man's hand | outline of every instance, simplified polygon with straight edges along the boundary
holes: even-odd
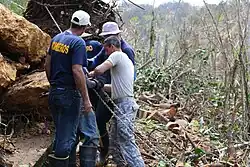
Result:
[[[91,102],[88,100],[83,100],[84,110],[84,112],[92,112],[93,111]]]
[[[91,77],[95,77],[95,71],[90,71],[92,72],[89,72],[88,76]]]

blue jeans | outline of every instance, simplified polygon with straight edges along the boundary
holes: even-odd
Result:
[[[71,88],[52,88],[50,89],[49,98],[49,105],[50,111],[52,114],[55,126],[55,134],[53,150],[55,151],[54,156],[63,158],[68,157],[71,151],[73,146],[75,145],[76,139],[77,128],[79,121],[80,106],[82,99],[81,101],[81,96],[78,90]]]
[[[79,141],[80,140],[82,141],[83,145],[90,146],[98,146],[99,140],[99,134],[98,132],[95,114],[96,113],[92,112],[84,113],[84,108],[81,104],[81,111],[78,128],[77,131],[77,137],[75,145],[73,146],[71,154],[70,153],[69,167],[75,167],[76,165],[76,148]]]
[[[78,129],[78,133],[80,137],[81,142],[82,140],[83,145],[93,145],[98,146],[99,140],[99,134],[98,132],[96,120],[95,114],[93,111],[88,113],[83,113],[81,114]]]
[[[110,152],[113,158],[113,159],[118,166],[126,166],[127,163],[129,167],[144,167],[145,165],[140,153],[138,146],[136,144],[134,134],[134,123],[137,111],[138,111],[138,106],[134,100],[133,98],[125,98],[120,100],[119,102],[115,102],[118,108],[114,108],[114,113],[115,111],[116,116],[112,118],[111,122],[110,143]]]

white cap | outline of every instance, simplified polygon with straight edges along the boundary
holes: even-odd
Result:
[[[87,37],[92,36],[92,34],[84,32],[80,37],[84,38]]]
[[[103,24],[102,28],[102,32],[98,35],[102,36],[109,35],[114,35],[119,33],[123,31],[119,30],[118,24],[114,22],[105,22],[107,23]]]
[[[74,12],[71,19],[71,22],[77,25],[81,25],[79,26],[86,25],[90,25],[91,27],[90,19],[90,15],[86,12],[82,10],[77,10],[79,11]]]

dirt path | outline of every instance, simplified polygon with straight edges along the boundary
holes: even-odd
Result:
[[[14,154],[6,154],[4,157],[4,159],[6,159],[14,164],[13,167],[26,167],[33,166],[38,159],[43,155],[51,143],[52,135],[48,135],[43,134],[36,136],[24,136],[20,138],[14,140],[15,150]]]

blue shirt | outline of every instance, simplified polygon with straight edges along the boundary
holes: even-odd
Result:
[[[49,50],[49,55],[51,55],[51,64],[50,77],[49,81],[51,85],[51,86],[64,87],[70,87],[75,88],[75,81],[73,75],[72,69],[72,65],[78,64],[84,66],[82,67],[86,67],[87,65],[86,45],[84,40],[68,31],[66,31],[57,35],[52,39],[51,44]]]
[[[127,42],[122,39],[121,42],[121,48],[122,52],[126,53],[126,54],[135,66],[135,59],[134,61],[135,53],[133,49]],[[91,69],[93,69],[105,61],[108,57],[108,54],[107,56],[103,47],[102,49],[95,58],[94,58],[92,63],[91,64],[90,70]],[[106,84],[110,84],[111,82],[111,77],[109,71],[106,74],[106,80],[107,78]],[[134,74],[134,79],[136,79],[136,71]]]
[[[86,40],[85,43],[86,41],[86,46],[87,58],[90,59],[94,57],[101,51],[103,47],[101,43],[95,40]]]

